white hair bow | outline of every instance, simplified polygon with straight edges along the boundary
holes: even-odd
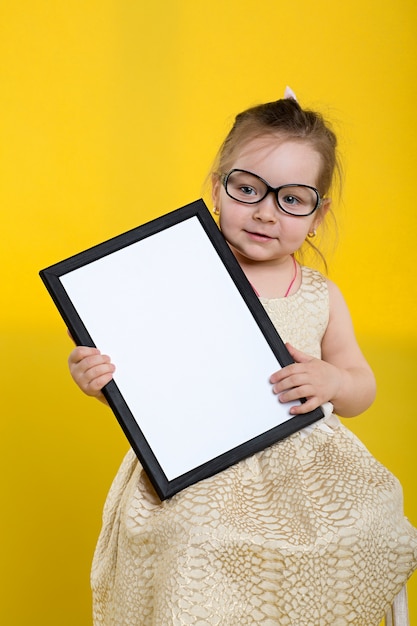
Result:
[[[297,98],[295,94],[291,88],[287,86],[286,86],[284,94],[284,99],[293,99],[297,102]]]

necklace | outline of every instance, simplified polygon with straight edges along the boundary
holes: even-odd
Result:
[[[289,294],[294,284],[297,277],[298,272],[298,268],[297,263],[294,256],[292,256],[294,271],[294,275],[290,283],[286,292],[285,293],[284,297],[287,297]]]
[[[284,299],[285,298],[289,295],[297,277],[298,271],[298,266],[294,256],[292,255],[294,274],[290,283],[284,295]],[[251,285],[255,293],[259,298],[261,296],[260,295],[255,288]]]

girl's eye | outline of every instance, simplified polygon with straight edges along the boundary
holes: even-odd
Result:
[[[241,185],[239,188],[239,190],[242,194],[247,195],[256,195],[256,190],[254,187],[247,185]]]
[[[299,204],[300,202],[300,200],[299,199],[292,195],[286,195],[288,196],[284,196],[282,200],[283,200],[284,203],[290,206],[295,206]]]

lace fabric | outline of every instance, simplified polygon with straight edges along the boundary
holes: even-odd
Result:
[[[327,416],[324,420],[298,433],[161,503],[132,451],[128,453],[114,481],[105,505],[102,531],[97,545],[92,572],[94,626],[116,626],[221,625],[368,626],[379,624],[386,608],[417,566],[417,532],[403,516],[402,490],[396,478],[369,453],[360,441],[333,416]],[[261,300],[284,340],[315,356],[320,356],[320,343],[328,322],[328,297],[326,280],[318,272],[302,267],[302,285],[295,294],[284,299]]]

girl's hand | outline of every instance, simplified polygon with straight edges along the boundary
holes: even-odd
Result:
[[[110,357],[101,354],[99,350],[95,348],[81,346],[74,349],[70,354],[68,361],[70,372],[73,379],[78,386],[86,395],[94,397],[106,404],[108,403],[101,391],[104,386],[112,379],[115,367],[111,362]]]
[[[298,350],[289,344],[285,345],[296,363],[287,366],[272,375],[270,381],[273,385],[273,392],[278,395],[280,402],[287,402],[307,398],[306,402],[290,409],[290,414],[303,414],[313,410],[337,396],[341,383],[341,372],[337,367],[320,359],[314,358]]]

